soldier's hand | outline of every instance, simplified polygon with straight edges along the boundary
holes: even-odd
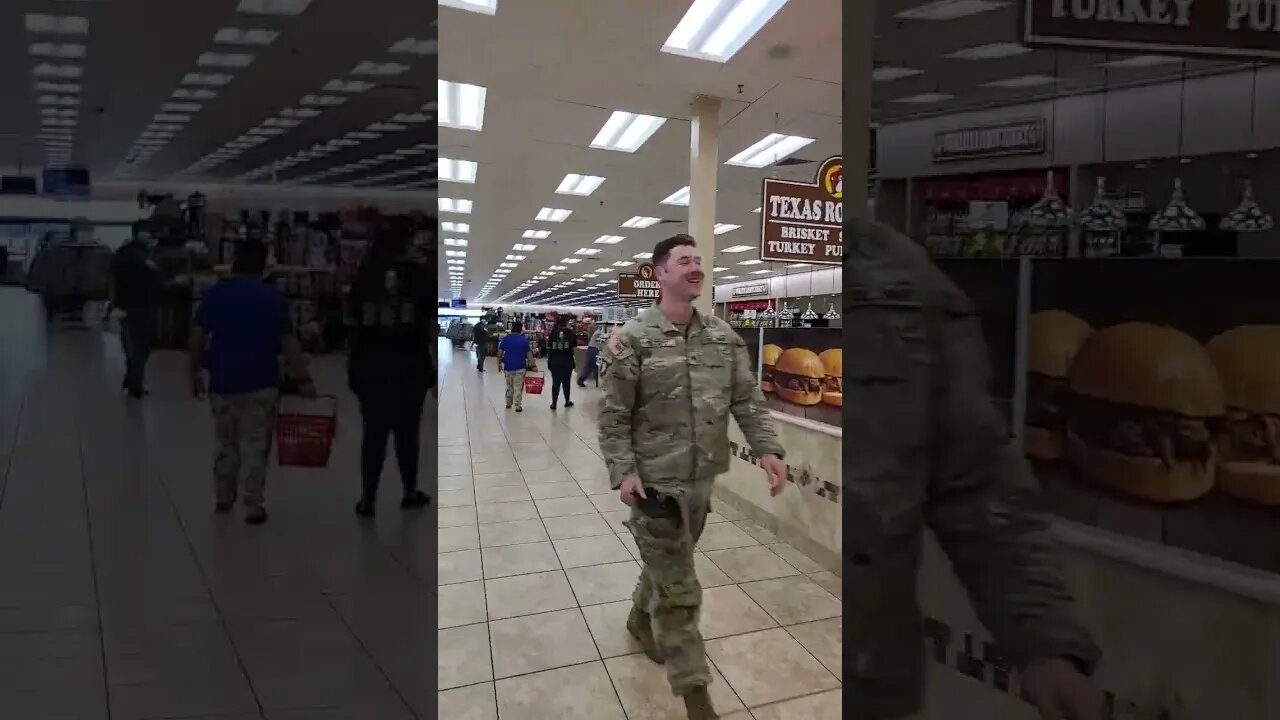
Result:
[[[1033,662],[1022,674],[1021,685],[1023,698],[1037,709],[1042,720],[1104,720],[1106,703],[1103,693],[1071,663],[1064,659],[1054,658]]]
[[[629,506],[634,506],[641,499],[647,498],[639,476],[635,475],[629,475],[623,479],[620,488],[620,498],[622,502]]]
[[[786,464],[776,455],[767,455],[760,459],[760,465],[766,472],[768,479],[771,496],[777,496],[786,486],[788,479],[788,469]]]

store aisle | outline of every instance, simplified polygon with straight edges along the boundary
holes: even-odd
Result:
[[[211,476],[212,430],[207,404],[191,399],[182,355],[164,352],[153,358],[149,380],[153,394],[141,403],[126,400],[119,388],[122,364],[116,337],[57,324],[46,333],[36,298],[18,289],[0,288],[0,676],[0,715],[16,718],[137,720],[180,717],[231,720],[324,720],[433,718],[436,693],[429,683],[436,601],[429,580],[435,543],[434,511],[411,516],[400,513],[393,459],[387,470],[388,489],[376,525],[361,525],[351,509],[358,493],[358,413],[344,391],[338,445],[331,468],[317,472],[272,470],[266,490],[272,520],[263,527],[247,527],[238,515],[214,517]],[[316,364],[321,392],[342,390],[342,366],[330,358]],[[434,423],[424,426],[424,466],[435,462]]]
[[[575,408],[550,411],[549,396],[526,396],[522,415],[503,409],[503,382],[491,359],[489,373],[477,374],[473,355],[441,345],[443,383],[440,406],[439,619],[440,719],[445,720],[662,720],[684,718],[683,707],[671,694],[662,669],[641,656],[623,626],[638,571],[634,544],[621,522],[626,512],[609,486],[597,445],[594,419],[600,392],[574,388]],[[704,591],[703,630],[716,676],[712,692],[724,717],[734,720],[834,720],[840,717],[841,615],[838,578],[721,504],[701,540],[697,560]]]

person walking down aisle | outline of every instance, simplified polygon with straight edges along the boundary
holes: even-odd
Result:
[[[133,238],[116,251],[111,259],[110,305],[123,314],[120,330],[122,347],[127,365],[122,385],[132,399],[144,397],[146,368],[154,343],[157,330],[157,310],[161,285],[160,271],[151,256],[154,242],[143,230],[140,222],[133,227]]]
[[[695,241],[683,234],[658,242],[652,260],[662,299],[626,325],[619,334],[620,351],[605,379],[604,401],[600,416],[599,440],[612,485],[632,511],[626,525],[635,537],[643,565],[626,626],[653,662],[664,663],[673,694],[683,698],[689,720],[718,718],[707,691],[711,678],[698,625],[702,592],[695,570],[694,549],[706,524],[715,476],[729,470],[728,416],[732,414],[765,470],[772,495],[779,494],[788,482],[784,454],[755,378],[745,342],[724,320],[699,313],[692,305],[701,292],[704,277]]]
[[[199,398],[209,394],[214,419],[217,448],[214,471],[217,514],[230,512],[243,486],[246,523],[261,524],[267,520],[264,492],[280,384],[280,358],[283,354],[302,395],[315,396],[315,388],[305,370],[306,363],[293,329],[286,298],[278,288],[263,281],[267,258],[267,247],[258,241],[238,245],[231,277],[218,283],[206,293],[197,310],[189,340],[189,350],[194,394]],[[207,367],[209,377],[207,385],[203,373]]]
[[[555,411],[561,388],[563,391],[565,408],[572,408],[574,404],[570,399],[570,394],[575,360],[576,338],[575,334],[569,326],[569,316],[561,315],[557,319],[555,328],[546,342],[545,354],[547,359],[547,366],[552,378],[552,394],[551,409]]]
[[[500,342],[498,352],[498,362],[504,374],[505,386],[505,407],[509,409],[514,406],[516,412],[522,412],[522,403],[526,370],[535,362],[529,341],[523,334],[522,324],[518,321],[512,323],[511,330]]]
[[[429,505],[430,497],[419,488],[420,422],[428,393],[434,388],[436,377],[431,351],[437,335],[434,318],[434,282],[422,264],[409,259],[409,230],[398,227],[381,227],[369,256],[358,272],[348,302],[348,384],[359,400],[363,429],[361,456],[362,493],[355,507],[358,516],[373,517],[389,439],[393,435],[403,490],[401,509],[417,509]]]
[[[931,262],[917,242],[881,224],[856,219],[844,261],[843,333],[860,341],[845,392],[844,476],[848,534],[844,538],[845,581],[860,590],[845,596],[845,628],[855,662],[845,666],[850,683],[844,695],[845,715],[862,720],[887,720],[919,716],[925,691],[923,622],[917,598],[917,578],[924,526],[931,528],[1004,658],[1020,674],[1022,695],[1047,720],[1104,720],[1105,697],[1087,677],[1097,665],[1101,651],[1077,621],[1035,478],[1019,450],[1010,441],[1005,420],[988,393],[987,350],[974,306]]]
[[[479,372],[484,372],[485,359],[487,353],[489,336],[487,328],[483,319],[477,321],[473,329],[473,343],[477,361],[476,367]]]
[[[609,328],[603,325],[598,325],[593,332],[588,344],[587,353],[584,366],[578,376],[577,383],[580,388],[585,388],[585,384],[588,379],[596,378],[598,374],[597,358],[601,347],[609,335]]]

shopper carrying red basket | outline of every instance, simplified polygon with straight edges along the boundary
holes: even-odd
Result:
[[[283,354],[291,381],[300,394],[314,397],[316,392],[291,321],[287,300],[277,286],[263,282],[267,261],[267,247],[256,240],[238,245],[231,277],[218,283],[204,295],[196,312],[189,341],[193,393],[198,397],[209,396],[214,418],[217,447],[214,469],[217,514],[230,513],[242,487],[246,523],[259,525],[267,520],[264,492],[281,383],[280,359]],[[208,370],[207,384],[203,371]]]
[[[536,367],[536,363],[529,340],[524,336],[522,323],[518,321],[512,323],[510,332],[500,340],[498,354],[499,364],[504,374],[505,384],[505,407],[511,409],[514,403],[515,412],[522,412],[522,405],[526,372],[531,367]]]
[[[386,455],[389,436],[393,436],[404,493],[400,508],[415,509],[427,506],[431,498],[419,488],[418,474],[421,418],[427,394],[436,384],[431,352],[439,334],[435,322],[434,276],[422,263],[412,260],[408,254],[411,228],[390,224],[379,229],[367,260],[358,273],[348,301],[348,383],[359,400],[363,426],[361,458],[362,490],[355,512],[364,518],[375,515],[377,494]]]

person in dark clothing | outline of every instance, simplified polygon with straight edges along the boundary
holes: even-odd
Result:
[[[375,514],[377,492],[386,455],[389,436],[393,435],[404,494],[400,506],[406,510],[428,506],[431,497],[418,488],[418,474],[421,418],[427,394],[434,388],[436,377],[430,348],[436,340],[436,326],[432,312],[434,284],[423,264],[408,259],[409,235],[404,229],[388,228],[381,230],[365,264],[361,267],[353,284],[348,307],[349,336],[348,383],[360,402],[363,430],[361,457],[362,493],[355,512],[366,518]]]
[[[121,341],[126,363],[126,370],[122,386],[132,398],[141,398],[145,393],[145,373],[148,360],[155,343],[157,328],[157,313],[162,282],[160,271],[151,256],[151,243],[139,226],[135,226],[133,239],[119,248],[112,257],[110,271],[110,305],[124,314],[121,324]]]
[[[477,360],[477,369],[480,373],[485,371],[484,364],[487,352],[489,335],[483,319],[476,323],[473,329],[473,342]]]
[[[576,346],[576,337],[568,322],[570,317],[562,315],[557,318],[555,327],[545,342],[544,352],[552,380],[551,409],[556,410],[561,388],[565,399],[564,407],[569,408],[574,405],[570,399],[570,391],[575,363],[574,353]]]

